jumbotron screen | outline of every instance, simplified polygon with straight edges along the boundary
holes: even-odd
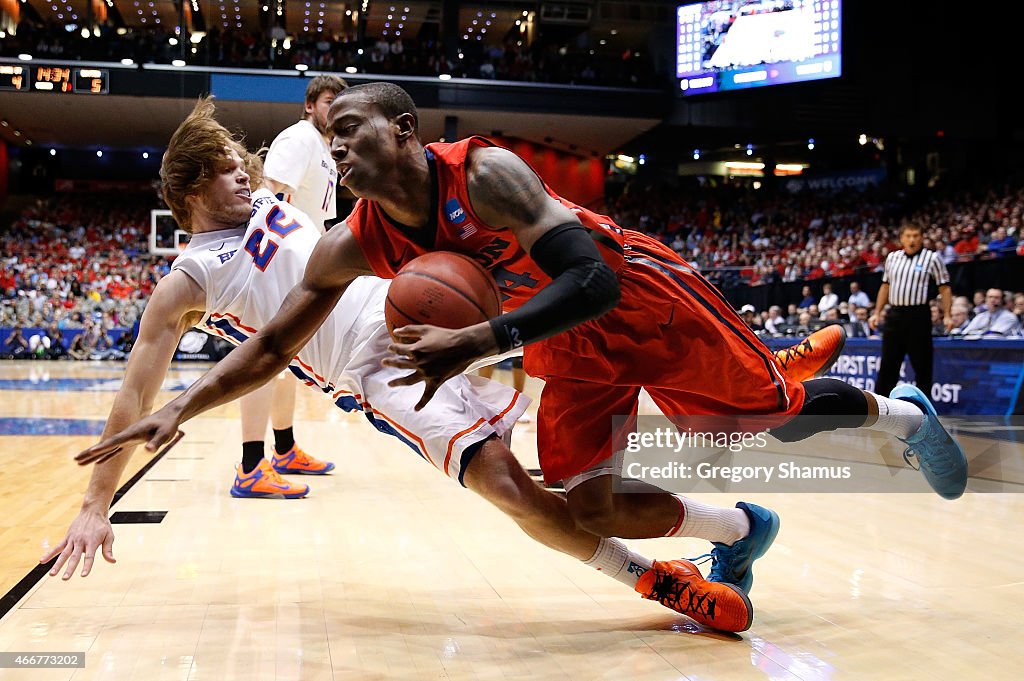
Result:
[[[682,95],[689,95],[839,77],[841,73],[841,0],[717,0],[677,6],[677,75]]]

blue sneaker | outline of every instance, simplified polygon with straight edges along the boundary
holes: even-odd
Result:
[[[921,428],[906,439],[898,438],[907,445],[904,456],[905,461],[913,467],[910,458],[911,451],[915,454],[919,464],[919,469],[931,487],[943,498],[951,500],[959,498],[965,492],[967,481],[967,460],[961,447],[949,434],[938,420],[937,413],[928,397],[918,387],[908,384],[900,384],[892,390],[888,397],[909,402],[921,409],[925,415]]]
[[[747,593],[751,591],[753,581],[752,566],[753,561],[763,556],[776,538],[780,527],[780,519],[775,512],[752,503],[738,502],[735,506],[746,512],[750,520],[750,533],[730,546],[720,543],[713,543],[714,547],[710,555],[712,565],[707,581],[733,584]]]

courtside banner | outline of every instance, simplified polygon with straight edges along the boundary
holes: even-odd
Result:
[[[864,422],[864,416],[797,416],[784,423],[759,417],[642,416],[613,418],[618,451],[613,466],[619,473],[614,483],[617,492],[651,492],[653,488],[675,493],[725,492],[736,493],[935,493],[918,469],[920,462],[913,453],[904,458],[907,445],[891,434],[861,427],[844,427]],[[1020,443],[1024,441],[1024,417],[928,418],[932,420],[923,427],[945,428],[962,447],[968,464],[967,492],[1024,493],[1024,458],[1020,454]]]
[[[997,416],[1024,415],[1024,339],[974,340],[934,339],[933,383],[929,395],[939,415],[974,415]],[[843,352],[826,376],[843,380],[863,390],[874,391],[881,354],[881,340],[848,339]],[[901,382],[915,382],[915,376],[908,360],[901,367]],[[767,344],[774,350],[792,345],[793,338],[767,339]]]

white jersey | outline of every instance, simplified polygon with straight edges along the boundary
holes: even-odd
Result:
[[[322,235],[325,231],[324,222],[335,218],[337,213],[335,196],[337,180],[336,164],[331,156],[329,147],[316,127],[309,120],[304,119],[282,131],[271,144],[264,165],[264,173],[269,178],[292,187],[295,193],[287,200],[310,216]]]
[[[186,248],[174,261],[172,268],[182,270],[198,283],[207,294],[206,313],[197,328],[238,343],[253,335],[275,315],[288,292],[300,281],[309,257],[320,236],[308,217],[295,207],[280,201],[268,190],[262,189],[253,194],[253,210],[248,226],[194,235]],[[335,388],[348,363],[365,339],[353,332],[357,320],[361,320],[360,329],[369,333],[374,331],[372,320],[383,320],[383,305],[388,282],[372,277],[362,277],[353,282],[334,311],[290,365],[302,369],[325,392]]]
[[[336,405],[348,411],[361,410],[378,430],[395,436],[447,474],[461,480],[463,467],[476,451],[475,445],[492,435],[504,435],[525,410],[530,400],[507,386],[466,375],[447,381],[423,410],[416,413],[413,408],[422,393],[422,385],[391,389],[386,383],[409,372],[380,366],[391,340],[384,320],[384,304],[389,282],[375,277],[360,277],[352,282],[322,326],[292,360],[288,368],[303,382],[329,396]],[[253,193],[253,210],[247,226],[196,234],[171,266],[192,278],[206,292],[206,312],[196,328],[238,344],[258,332],[278,311],[285,297],[301,279],[310,255],[320,237],[308,216],[293,206],[279,200],[267,189]]]

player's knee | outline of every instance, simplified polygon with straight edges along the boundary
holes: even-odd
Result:
[[[592,534],[603,537],[612,537],[618,534],[619,519],[612,498],[601,498],[590,496],[570,494],[567,499],[570,514],[578,528]]]
[[[618,530],[619,521],[614,509],[597,508],[570,510],[577,527],[591,534],[603,537],[613,537],[622,533]]]
[[[797,442],[818,433],[831,431],[841,428],[857,428],[863,425],[868,413],[867,398],[863,391],[843,381],[830,378],[820,378],[804,381],[805,393],[805,402],[798,416],[782,426],[772,429],[771,433],[777,439],[784,442]]]

